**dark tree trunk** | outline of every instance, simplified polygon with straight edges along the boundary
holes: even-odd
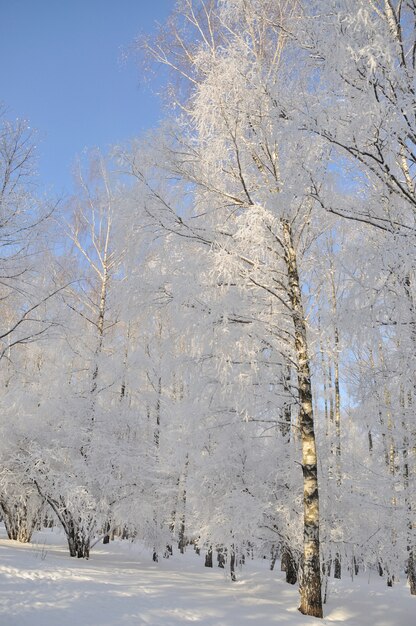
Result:
[[[353,558],[353,566],[354,572],[356,576],[359,574],[359,565],[357,560],[355,556]]]
[[[409,550],[408,554],[407,567],[407,574],[410,590],[411,595],[416,595],[416,565],[413,550]]]
[[[235,551],[233,546],[231,547],[230,556],[230,569],[231,581],[234,582],[237,580],[235,570]]]
[[[293,557],[292,551],[288,548],[284,547],[282,551],[281,560],[281,570],[285,572],[286,576],[285,577],[286,582],[290,584],[296,584],[297,580],[297,565]]]
[[[408,555],[407,562],[407,577],[409,584],[411,595],[416,595],[416,565],[415,561],[413,533],[414,521],[410,489],[408,452],[409,448],[409,436],[407,430],[407,426],[403,420],[402,427],[405,434],[403,445],[403,473],[404,483],[405,503],[407,518],[407,551]],[[416,337],[414,343],[416,346]]]
[[[209,548],[205,555],[205,567],[213,567],[212,548]]]
[[[69,550],[71,557],[83,558],[88,559],[90,551],[90,538],[74,521],[67,513],[66,518],[66,527],[64,526],[66,533]]]
[[[369,453],[372,454],[373,450],[373,440],[371,431],[369,428],[368,433],[368,445]]]
[[[288,552],[288,556],[286,564],[286,581],[287,583],[292,585],[296,584],[297,580],[297,567],[295,561],[291,552]]]
[[[183,526],[181,522],[181,526],[179,535],[178,548],[180,553],[183,554],[185,553],[185,548],[186,544],[184,530],[184,524]]]
[[[278,554],[278,552],[274,545],[273,547],[272,545],[271,554],[270,571],[273,571],[274,569]]]
[[[168,544],[165,549],[164,554],[164,558],[168,558],[173,555],[173,550],[172,546]]]
[[[110,534],[111,526],[109,521],[107,521],[105,529],[105,534],[103,538],[103,544],[109,544],[110,540]]]
[[[179,532],[179,537],[178,548],[181,554],[184,554],[186,545],[186,538],[185,534],[186,524],[186,506],[187,498],[186,487],[188,471],[189,461],[189,456],[187,453],[185,463],[182,479],[182,486],[183,484],[181,499],[181,506],[182,510],[181,514]]]
[[[337,553],[334,560],[334,578],[337,579],[341,579],[341,556]]]

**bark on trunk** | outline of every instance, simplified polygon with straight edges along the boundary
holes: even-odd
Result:
[[[359,565],[357,560],[355,556],[353,558],[353,570],[356,576],[359,574]]]
[[[230,556],[230,569],[231,581],[234,582],[237,580],[235,570],[235,553],[234,546],[231,547]]]
[[[336,463],[336,473],[337,485],[340,486],[342,481],[341,462],[341,401],[340,390],[339,367],[340,342],[337,318],[337,293],[335,279],[335,273],[332,260],[331,259],[330,266],[331,294],[332,300],[332,312],[335,326],[334,331],[334,354],[333,358],[334,364],[334,380],[335,408],[334,414],[335,422],[335,437],[336,441],[335,445]],[[341,577],[341,565],[339,562],[339,577]]]
[[[337,579],[341,579],[341,556],[337,553],[334,559],[334,578]]]
[[[29,515],[28,510],[27,501],[9,502],[2,501],[0,504],[0,508],[8,537],[11,540],[18,541],[22,543],[26,543],[30,542],[38,517]]]
[[[186,456],[185,465],[183,474],[182,479],[180,483],[182,489],[181,500],[181,515],[179,529],[179,535],[178,548],[181,554],[184,554],[185,551],[186,541],[185,531],[186,527],[186,506],[187,496],[186,487],[188,471],[189,461],[189,456],[187,453]]]
[[[88,462],[93,439],[95,426],[95,413],[98,389],[99,367],[99,360],[102,353],[104,342],[104,335],[107,305],[108,285],[110,277],[109,274],[108,248],[110,231],[107,230],[106,241],[103,254],[101,280],[101,285],[98,312],[98,317],[96,325],[98,333],[98,339],[94,356],[90,395],[90,406],[85,441],[81,448],[81,454]]]
[[[110,534],[111,526],[110,521],[107,521],[105,528],[105,534],[103,538],[103,544],[105,545],[110,543]]]
[[[301,600],[299,609],[302,614],[323,618],[321,590],[320,554],[319,531],[319,502],[317,468],[317,460],[312,399],[312,390],[308,349],[306,331],[306,325],[298,273],[296,253],[293,243],[291,228],[289,222],[283,222],[283,232],[285,244],[285,258],[288,276],[289,294],[291,305],[295,336],[295,345],[300,408],[299,413],[299,425],[301,434],[303,482],[304,520],[303,555],[302,559],[300,588]]]
[[[297,568],[296,563],[293,557],[291,550],[286,547],[282,550],[281,562],[282,566],[282,570],[285,571],[285,579],[287,583],[292,585],[296,584],[297,580]]]
[[[409,584],[410,590],[411,595],[416,595],[416,565],[414,553],[412,549],[408,550],[407,569],[407,576]]]
[[[403,419],[402,425],[404,436],[402,458],[403,456],[403,471],[405,507],[407,520],[407,551],[408,555],[407,562],[407,576],[411,595],[416,595],[416,564],[413,546],[413,516],[409,480],[409,438],[406,425]]]
[[[33,528],[30,528],[27,519],[23,518],[18,518],[14,515],[10,515],[7,513],[3,513],[3,519],[8,537],[11,541],[12,540],[18,541],[22,543],[26,543],[30,542],[33,530]]]
[[[413,529],[415,525],[411,494],[414,487],[413,480],[410,484],[411,475],[409,469],[409,452],[412,448],[415,452],[414,440],[415,434],[413,433],[411,442],[408,430],[407,425],[403,420],[403,428],[405,435],[405,439],[403,449],[403,460],[404,470],[403,470],[405,485],[405,503],[407,514],[407,529],[408,533],[407,546],[408,557],[407,562],[407,574],[411,595],[416,595],[416,561]],[[411,329],[411,339],[414,353],[416,350],[416,317],[415,304],[411,287],[410,275],[406,275],[404,282],[405,291],[408,302],[410,317],[412,322]],[[407,399],[408,405],[413,417],[414,411],[414,399],[416,396],[416,385],[413,383],[413,389],[408,394]]]
[[[92,520],[83,524],[79,519],[74,516],[70,510],[66,507],[65,502],[62,497],[59,501],[47,496],[47,500],[63,527],[67,540],[69,551],[71,557],[85,558],[89,559],[91,535],[93,524]],[[36,485],[40,493],[39,485]]]
[[[288,362],[285,367],[284,375],[283,380],[283,386],[285,397],[285,402],[283,412],[283,422],[280,426],[281,433],[285,440],[285,441],[290,442],[291,426],[291,404],[292,400],[291,396],[292,392],[291,387],[291,370],[290,365]]]
[[[206,554],[205,557],[205,567],[209,567],[212,568],[213,566],[212,552],[212,548],[210,548]]]
[[[64,512],[64,528],[66,533],[69,551],[71,557],[84,558],[88,559],[90,550],[90,539],[88,535],[75,521],[69,512]]]
[[[88,559],[90,551],[90,544],[88,539],[81,533],[77,532],[73,534],[69,534],[67,537],[68,545],[71,558],[72,557],[83,558]]]

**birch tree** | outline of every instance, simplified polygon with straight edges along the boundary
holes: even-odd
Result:
[[[319,538],[319,506],[310,363],[305,309],[299,265],[306,226],[310,223],[312,206],[308,199],[308,183],[302,172],[307,169],[306,156],[302,168],[293,166],[299,156],[295,127],[287,124],[280,101],[289,95],[284,89],[285,71],[280,59],[287,54],[288,46],[285,36],[274,23],[292,17],[295,10],[284,3],[246,3],[236,2],[199,4],[189,1],[182,4],[183,13],[173,32],[170,54],[159,43],[150,49],[157,59],[187,77],[190,83],[191,97],[180,105],[186,113],[180,120],[181,135],[171,150],[170,166],[177,175],[195,186],[196,220],[193,224],[176,217],[170,227],[184,236],[208,238],[214,247],[219,276],[225,284],[237,281],[248,289],[269,294],[276,304],[275,322],[278,334],[284,337],[281,350],[293,362],[297,375],[304,492],[304,540],[301,587],[301,612],[321,617]],[[193,28],[193,40],[188,34]]]

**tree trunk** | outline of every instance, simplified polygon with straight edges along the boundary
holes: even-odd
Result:
[[[402,426],[404,434],[402,458],[403,458],[404,499],[405,503],[407,535],[407,551],[408,555],[407,562],[407,576],[411,595],[416,595],[416,565],[413,544],[413,515],[409,481],[409,461],[408,457],[409,443],[409,439],[406,422],[403,419]]]
[[[283,423],[281,423],[280,428],[283,438],[284,436],[285,441],[290,442],[291,428],[291,404],[292,400],[291,379],[291,372],[290,363],[285,364],[285,369],[283,377],[283,387],[285,396],[285,400],[283,412]]]
[[[110,543],[110,534],[111,526],[110,521],[107,521],[105,527],[105,534],[103,538],[103,544],[105,545]]]
[[[3,507],[3,519],[8,537],[11,540],[18,541],[22,543],[26,543],[30,542],[33,528],[29,528],[27,517],[21,517],[15,512],[7,510],[7,512]]]
[[[37,522],[38,516],[29,515],[28,511],[27,500],[22,499],[11,503],[3,501],[0,504],[0,508],[8,537],[11,540],[18,541],[22,543],[26,543],[30,542],[34,530]]]
[[[64,521],[63,523],[66,534],[70,555],[71,557],[84,558],[88,559],[90,550],[90,539],[86,532],[76,523],[69,512],[64,512],[63,517]]]
[[[185,536],[185,514],[183,513],[181,517],[179,532],[178,548],[181,554],[184,554],[185,552],[186,541]]]
[[[237,580],[235,570],[235,553],[234,546],[231,546],[230,555],[230,569],[231,581],[234,582]]]
[[[355,556],[353,558],[353,570],[356,576],[358,576],[359,572],[359,565],[357,560]]]
[[[186,485],[188,472],[189,460],[189,456],[190,455],[186,454],[185,466],[182,478],[182,481],[179,482],[182,487],[181,502],[181,514],[179,530],[179,535],[178,548],[181,554],[184,554],[185,550],[186,542],[185,532],[186,524],[186,502],[187,498]]]
[[[337,553],[334,559],[334,578],[337,579],[341,579],[341,557],[339,553]]]
[[[283,548],[281,559],[282,569],[285,573],[285,579],[287,583],[292,585],[296,584],[297,580],[297,568],[296,563],[293,557],[293,555],[290,549],[286,547]]]
[[[340,488],[342,479],[341,462],[341,402],[340,389],[339,366],[340,343],[337,316],[337,294],[335,278],[335,273],[332,258],[330,259],[330,277],[331,287],[332,311],[334,322],[334,353],[333,357],[334,367],[334,384],[335,404],[334,411],[335,433],[336,476],[337,484]],[[339,555],[339,577],[341,577],[341,563]]]
[[[63,497],[58,501],[50,497],[46,497],[47,501],[53,510],[62,525],[66,535],[70,556],[75,557],[88,559],[90,551],[91,532],[93,525],[92,519],[83,524],[81,520],[77,520],[71,512],[66,506]],[[41,493],[39,486],[35,483],[38,489],[39,493]]]
[[[208,567],[212,568],[213,566],[212,552],[212,548],[208,548],[210,549],[206,552],[205,559],[205,567]]]
[[[217,548],[217,559],[218,567],[223,569],[225,566],[226,561],[224,548]]]
[[[304,519],[303,555],[302,559],[300,589],[301,601],[299,609],[302,614],[323,618],[321,590],[320,554],[319,531],[319,502],[317,468],[317,459],[312,398],[312,391],[305,319],[298,273],[296,253],[293,243],[291,230],[289,222],[283,222],[283,231],[285,246],[285,258],[287,269],[289,289],[295,336],[295,346],[300,409],[299,414],[299,424],[301,435],[302,453]]]
[[[410,590],[411,595],[416,595],[416,565],[414,553],[412,549],[409,549],[408,553],[407,566],[407,576],[409,584]]]
[[[415,525],[414,518],[414,513],[411,496],[413,484],[410,484],[409,451],[411,448],[415,451],[414,442],[414,432],[412,436],[413,441],[411,446],[407,425],[403,420],[402,424],[405,435],[403,449],[403,467],[405,495],[405,504],[407,515],[407,550],[408,554],[407,565],[407,574],[411,595],[416,595],[416,562],[413,530]],[[410,277],[407,273],[404,282],[405,291],[408,302],[410,317],[412,323],[411,328],[411,338],[414,354],[416,350],[416,319],[415,304],[412,293]],[[414,408],[413,403],[416,396],[416,385],[413,383],[413,388],[407,395],[408,408],[413,418],[414,414]]]

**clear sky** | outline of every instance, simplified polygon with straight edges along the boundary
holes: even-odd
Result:
[[[123,54],[139,33],[152,33],[156,22],[164,22],[174,4],[173,0],[52,0],[0,0],[0,101],[8,108],[6,118],[25,118],[38,132],[38,169],[41,185],[59,195],[71,191],[71,171],[75,158],[87,148],[99,147],[104,150],[114,143],[133,137],[149,127],[155,125],[162,115],[158,100],[145,85],[136,62],[132,57],[123,62]]]

